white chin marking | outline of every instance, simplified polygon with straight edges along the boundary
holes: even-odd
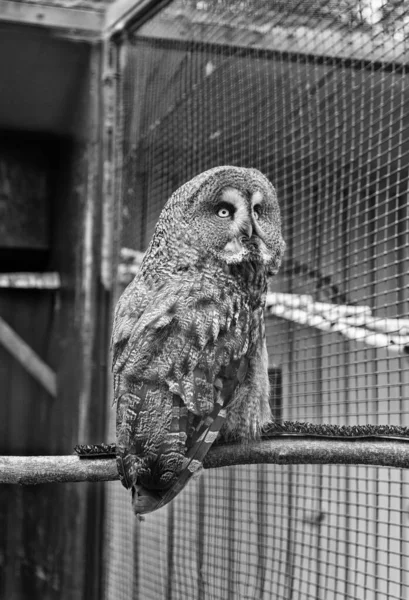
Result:
[[[264,243],[262,241],[259,247],[260,255],[263,263],[266,264],[270,263],[271,261],[271,253],[269,253],[265,244]]]
[[[231,240],[225,245],[223,253],[225,259],[227,263],[231,264],[232,263],[237,263],[242,262],[243,258],[248,254],[248,251],[237,238],[233,238],[235,239]]]
[[[245,249],[243,245],[239,239],[235,238],[234,238],[228,242],[225,246],[223,251],[227,254],[235,255],[239,253],[244,251]]]
[[[231,264],[241,263],[244,259],[244,257],[248,254],[244,249],[242,252],[234,255],[230,254],[225,254],[225,259],[226,263]]]
[[[261,256],[263,264],[269,264],[271,261],[271,256],[264,253],[261,253]]]

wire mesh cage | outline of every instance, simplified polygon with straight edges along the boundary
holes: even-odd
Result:
[[[117,200],[121,207],[120,246],[144,252],[164,203],[177,187],[203,170],[222,164],[256,167],[270,178],[278,191],[287,250],[280,273],[271,283],[267,325],[273,415],[278,418],[342,424],[373,423],[409,424],[408,393],[408,304],[409,274],[408,186],[409,112],[408,59],[409,3],[384,0],[302,1],[242,0],[173,0],[149,19],[128,29],[121,42],[123,55],[120,72],[121,120],[118,168],[122,183]],[[169,506],[139,522],[132,514],[128,494],[116,484],[107,484],[106,561],[105,598],[200,599],[406,599],[409,593],[408,474],[398,469],[358,466],[300,466],[257,465],[206,471]]]

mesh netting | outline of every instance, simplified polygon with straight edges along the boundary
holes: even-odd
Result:
[[[178,186],[205,169],[224,164],[257,167],[269,177],[278,190],[287,250],[282,270],[271,285],[273,304],[267,324],[273,411],[281,419],[342,424],[381,423],[409,425],[408,390],[408,358],[398,350],[407,343],[409,266],[408,199],[408,59],[409,2],[364,0],[308,1],[236,0],[210,1],[176,0],[127,37],[121,82],[123,98],[123,182],[119,200],[123,207],[121,246],[144,251],[165,201]],[[207,471],[170,505],[138,522],[132,514],[129,496],[118,483],[107,484],[106,571],[105,599],[318,599],[406,599],[409,595],[408,474],[396,469],[354,466],[288,466],[262,465]],[[323,316],[338,329],[322,328],[316,314]],[[278,316],[279,293],[285,294],[286,310]]]

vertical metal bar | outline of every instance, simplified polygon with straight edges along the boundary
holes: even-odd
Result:
[[[370,230],[368,233],[368,240],[369,248],[371,253],[369,263],[370,291],[370,297],[373,305],[376,295],[376,251],[377,233],[376,229],[377,209],[377,205],[369,206],[370,197],[369,195],[368,208],[368,218]],[[379,552],[381,543],[378,524],[379,522],[379,500],[380,488],[378,478],[376,478],[375,485],[375,496],[376,500],[375,513],[375,563],[377,564],[379,560]],[[373,384],[373,398],[376,408],[376,414],[378,405],[377,400],[379,395],[378,390],[377,359],[377,353],[376,349],[368,349],[368,353],[371,357]],[[378,569],[375,572],[375,581],[374,600],[381,600],[379,594],[379,580]]]
[[[291,600],[293,596],[294,582],[293,546],[293,542],[292,538],[293,532],[293,522],[292,524],[293,512],[293,466],[289,465],[288,482],[288,512],[287,535],[286,562],[287,589],[288,591],[287,600]]]
[[[398,315],[405,318],[405,305],[407,301],[407,273],[404,264],[409,262],[407,254],[409,237],[408,224],[408,204],[409,198],[407,189],[402,192],[398,183],[397,189],[398,199],[397,220],[398,226],[397,237],[397,266],[398,272],[397,276],[398,292]],[[404,533],[407,529],[405,521],[406,517],[404,491],[404,482],[406,475],[402,470],[400,481],[400,496],[399,503],[401,539],[399,543],[400,597],[404,597],[407,584],[407,565],[404,564],[407,560],[404,551],[405,544]],[[402,368],[399,373],[399,387],[400,405],[399,410],[400,414],[404,415],[404,372]],[[408,174],[405,168],[402,175],[402,182],[408,182]]]
[[[197,576],[198,600],[205,600],[205,587],[203,575],[204,559],[204,525],[205,503],[205,496],[206,494],[204,480],[204,475],[201,475],[199,482],[199,487],[197,507],[198,513],[198,523],[197,542],[198,546],[197,551]]]
[[[325,199],[325,195],[318,184],[315,188],[314,221],[316,223],[315,234],[315,246],[313,250],[313,264],[317,271],[321,274],[322,232],[322,217],[324,213],[321,198]],[[322,386],[323,371],[322,350],[322,342],[323,335],[318,329],[315,333],[315,341],[316,355],[315,359],[316,399],[314,410],[319,421],[322,420],[323,391]],[[314,524],[317,530],[316,539],[316,559],[315,590],[316,598],[320,598],[320,571],[319,566],[321,562],[320,544],[321,534],[321,518]],[[322,469],[322,465],[317,465],[316,468],[318,472],[316,481],[317,505],[317,510],[321,515],[322,509],[322,490],[323,484]]]
[[[294,579],[293,548],[293,543],[292,539],[293,531],[293,523],[292,521],[294,508],[293,507],[293,473],[294,467],[289,464],[288,473],[288,489],[287,493],[288,513],[287,529],[286,562],[287,600],[291,600],[293,595]],[[290,182],[288,192],[288,197],[291,203],[291,209],[288,213],[288,219],[287,230],[291,236],[288,241],[287,252],[288,259],[290,264],[294,264],[293,248],[294,224],[294,203],[293,186]],[[294,375],[294,333],[290,330],[288,349],[288,384],[289,396],[287,400],[290,404],[293,397]],[[291,293],[293,289],[293,272],[291,269],[289,280],[289,292]]]
[[[228,525],[227,535],[228,539],[227,558],[227,566],[228,572],[227,571],[228,591],[226,600],[235,600],[237,596],[235,594],[235,526],[237,515],[235,508],[236,473],[235,468],[231,468],[228,475],[228,519],[227,521]]]
[[[257,472],[258,476],[257,503],[257,552],[258,556],[257,573],[257,577],[260,588],[260,598],[263,598],[266,584],[267,574],[267,562],[264,550],[266,546],[267,540],[266,531],[267,527],[266,510],[266,506],[268,506],[268,501],[266,479],[264,465],[258,465]]]
[[[343,202],[341,218],[342,234],[342,246],[345,250],[342,259],[343,282],[349,282],[349,263],[350,257],[349,246],[350,224],[350,198],[353,192],[352,185],[352,177],[351,170],[349,167],[348,183],[343,194]],[[347,465],[344,478],[345,484],[345,501],[346,505],[345,516],[345,546],[347,550],[345,558],[345,571],[347,575],[344,582],[344,591],[346,598],[348,594],[348,585],[350,565],[349,557],[350,531],[350,520],[348,507],[350,503],[350,478],[348,465]],[[349,423],[349,373],[348,362],[350,354],[350,346],[349,342],[344,340],[342,343],[344,359],[344,374],[343,378],[344,386],[344,399],[345,419]]]
[[[167,585],[166,600],[172,600],[173,594],[173,589],[172,580],[174,561],[174,534],[175,524],[174,507],[174,503],[170,503],[168,506],[167,536]]]

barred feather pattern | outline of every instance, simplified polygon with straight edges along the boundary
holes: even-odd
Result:
[[[140,514],[156,510],[174,498],[200,468],[207,451],[219,434],[245,440],[258,435],[261,429],[271,418],[268,402],[267,356],[263,311],[268,277],[278,270],[284,247],[274,189],[265,177],[256,170],[233,167],[220,167],[203,173],[177,190],[165,206],[139,272],[120,298],[116,309],[112,339],[114,382],[114,398],[117,403],[117,463],[122,484],[132,490],[134,512]],[[258,191],[267,198],[268,218],[263,227],[263,257],[269,251],[267,260],[259,256],[259,242],[252,242],[243,250],[244,262],[226,262],[222,249],[232,236],[213,216],[215,203],[225,188],[246,191],[248,197]]]

